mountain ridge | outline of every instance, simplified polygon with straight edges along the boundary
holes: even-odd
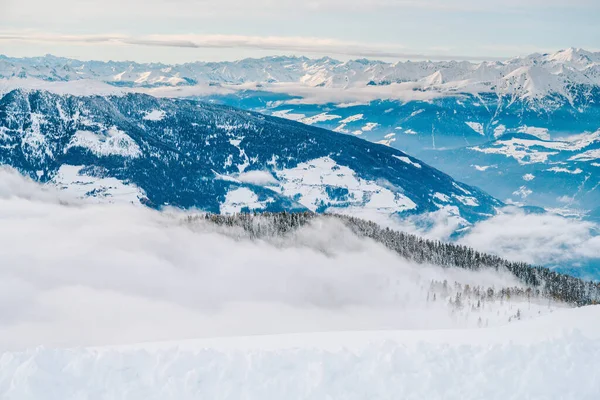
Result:
[[[537,53],[500,62],[408,62],[388,63],[363,59],[343,62],[329,58],[311,59],[304,57],[270,57],[218,63],[191,63],[172,66],[160,63],[142,64],[123,62],[84,62],[51,56],[28,59],[0,58],[0,92],[23,87],[48,89],[56,93],[118,95],[140,92],[166,98],[191,98],[259,112],[359,137],[404,151],[474,186],[481,187],[503,201],[555,209],[568,208],[567,214],[590,213],[596,198],[595,165],[600,163],[595,153],[581,154],[582,158],[571,160],[574,152],[557,150],[567,137],[576,140],[576,135],[591,136],[600,129],[600,53],[571,48],[553,53],[543,54]],[[536,136],[549,150],[528,146],[518,148],[521,155],[534,160],[538,154],[562,153],[548,157],[549,166],[516,160],[514,165],[505,143],[520,134]],[[557,177],[559,185],[545,184],[544,175]],[[507,167],[511,173],[501,176],[499,166]],[[539,177],[533,181],[522,181],[524,176]]]
[[[467,224],[491,216],[502,203],[475,188],[456,182],[449,176],[397,150],[345,135],[282,119],[227,107],[180,99],[161,99],[142,94],[129,94],[122,96],[62,96],[38,90],[14,90],[0,98],[0,161],[39,181],[53,184],[83,197],[110,200],[124,194],[127,201],[138,199],[153,207],[172,206],[218,212],[302,210],[353,212],[373,212],[378,215],[412,214],[446,210]]]
[[[515,96],[521,98],[539,98],[553,93],[563,96],[570,102],[574,100],[569,91],[569,85],[600,86],[600,52],[596,53],[571,48],[550,54],[535,53],[524,57],[517,57],[504,61],[484,61],[480,63],[465,61],[401,61],[393,63],[365,59],[351,60],[344,62],[328,58],[318,58],[273,56],[256,59],[250,58],[229,62],[197,62],[180,64],[140,63],[125,61],[82,61],[48,55],[43,57],[23,58],[11,58],[4,56],[0,58],[0,78],[28,77],[51,81],[66,81],[84,79],[92,79],[119,86],[141,87],[164,86],[189,86],[197,84],[229,84],[238,85],[252,82],[262,84],[285,83],[293,82],[313,87],[334,87],[339,88],[362,87],[368,84],[381,85],[416,83],[411,87],[402,88],[408,90],[435,90],[441,93],[464,92],[473,93],[494,92],[504,96]]]

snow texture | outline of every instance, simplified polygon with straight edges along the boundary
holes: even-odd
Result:
[[[398,159],[403,162],[413,166],[420,169],[422,166],[420,164],[413,161],[409,158],[405,156],[399,156],[393,155],[393,157]]]
[[[89,149],[93,153],[99,156],[104,156],[115,155],[134,158],[141,156],[141,150],[134,140],[124,132],[112,127],[103,132],[99,133],[88,131],[77,131],[71,139],[66,149],[73,147],[80,147]]]
[[[0,397],[7,399],[107,399],[111,398],[179,400],[205,398],[216,399],[244,398],[249,399],[325,399],[399,399],[550,399],[594,400],[600,392],[600,372],[596,366],[600,354],[600,307],[591,306],[584,309],[564,311],[535,321],[522,322],[505,328],[469,331],[413,331],[313,333],[275,336],[228,338],[101,348],[57,349],[38,348],[20,352],[5,353],[0,356]]]
[[[153,110],[149,112],[143,117],[144,120],[153,121],[160,121],[165,118],[166,114],[163,110]]]
[[[281,193],[296,200],[310,210],[315,211],[319,208],[324,206],[328,207],[343,206],[349,207],[348,213],[352,213],[352,207],[362,207],[365,211],[389,214],[408,210],[416,208],[416,204],[410,199],[400,193],[395,193],[389,189],[374,182],[357,177],[354,171],[347,167],[339,165],[329,157],[324,157],[301,164],[293,168],[281,170],[275,172],[281,183]],[[332,198],[326,188],[346,189],[348,193],[345,199]]]

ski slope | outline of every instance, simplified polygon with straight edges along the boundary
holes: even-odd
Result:
[[[382,331],[314,333],[211,339],[93,348],[55,349],[37,348],[21,352],[4,353],[0,357],[0,397],[4,399],[145,399],[388,399],[597,399],[600,392],[600,371],[597,367],[600,354],[600,306],[591,306],[586,308],[557,311],[551,315],[502,327],[471,330]]]

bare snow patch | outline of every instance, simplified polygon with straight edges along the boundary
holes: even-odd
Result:
[[[258,195],[248,188],[244,187],[241,187],[228,191],[225,200],[220,207],[220,212],[223,214],[231,214],[238,213],[245,209],[253,210],[262,209],[266,206],[266,201],[259,201]]]
[[[553,167],[546,170],[547,171],[558,173],[577,174],[579,174],[583,172],[580,168],[576,168],[575,170],[570,170],[566,168],[560,167]]]
[[[384,136],[384,139],[377,141],[376,143],[388,146],[392,146],[390,145],[397,139],[395,138],[396,134],[394,133],[389,133]]]
[[[544,163],[548,161],[548,157],[559,153],[556,151],[543,151],[531,148],[534,146],[539,146],[549,148],[555,148],[562,151],[562,145],[557,142],[546,142],[535,140],[512,138],[513,139],[495,142],[493,146],[482,148],[478,146],[471,147],[468,149],[488,154],[500,154],[510,158],[514,158],[518,163],[523,165],[537,163]]]
[[[550,140],[550,136],[547,128],[543,128],[526,126],[521,126],[518,130],[518,132],[527,134],[538,137],[539,139],[546,140]]]
[[[365,132],[373,130],[373,129],[379,125],[378,123],[370,122],[368,122],[369,123],[365,123],[367,124],[360,129],[364,132]]]
[[[353,122],[359,121],[359,120],[363,119],[364,114],[357,114],[348,117],[340,121],[341,124],[347,124]]]
[[[535,177],[533,174],[529,173],[528,173],[524,175],[523,174],[522,179],[526,181],[530,181],[536,178]]]
[[[396,138],[392,137],[393,138],[383,139],[376,142],[377,144],[381,144],[387,146],[391,146],[392,143],[396,141]]]
[[[450,200],[450,199],[447,195],[437,192],[435,193],[434,193],[433,197],[438,200],[445,202],[449,202]]]
[[[521,197],[523,199],[527,198],[527,197],[533,193],[533,191],[529,189],[525,186],[521,186],[519,189],[513,192],[513,195]]]
[[[81,130],[76,132],[71,139],[66,149],[77,147],[85,148],[89,150],[97,156],[109,156],[114,155],[135,158],[141,156],[141,150],[135,141],[124,132],[114,127],[112,127],[107,130],[98,132],[87,131]]]
[[[403,162],[411,165],[417,168],[421,169],[422,167],[420,164],[413,161],[408,157],[404,156],[401,156],[393,155],[393,157]]]
[[[338,122],[341,124],[335,128],[334,131],[344,133],[350,133],[349,129],[346,128],[346,124],[354,122],[361,120],[363,118],[363,114],[357,114],[348,117]],[[358,133],[354,132],[352,133],[356,134],[360,134],[363,132],[360,130],[358,130]]]
[[[271,115],[277,117],[283,118],[291,120],[298,121],[304,118],[305,118],[305,114],[296,113],[292,113],[293,109],[288,109],[284,110],[280,110],[272,112]]]
[[[417,207],[413,201],[399,192],[394,192],[378,183],[357,177],[354,171],[346,166],[339,165],[329,157],[323,157],[299,164],[293,168],[275,171],[281,185],[280,191],[285,196],[296,199],[302,205],[313,211],[319,209],[340,206],[344,207],[341,212],[352,214],[353,207],[375,212],[388,214],[406,211]],[[331,191],[344,191],[343,195],[331,195]]]
[[[320,122],[324,122],[326,121],[333,120],[341,118],[341,116],[337,115],[329,114],[325,112],[326,113],[321,113],[313,116],[311,117],[304,117],[306,118],[299,119],[299,122],[310,125]]]
[[[92,203],[123,203],[140,205],[140,199],[145,197],[145,192],[134,184],[125,183],[113,177],[99,177],[81,173],[85,166],[79,166],[64,164],[59,169],[57,173],[50,182],[69,198],[76,199],[82,199]]]
[[[479,206],[479,204],[476,198],[471,196],[467,196],[457,195],[453,194],[452,196],[458,200],[458,201],[467,206],[475,207]]]
[[[596,160],[600,158],[600,149],[592,149],[576,155],[571,157],[569,160],[572,161],[589,161]]]
[[[144,115],[143,120],[154,121],[160,121],[164,119],[166,115],[165,111],[161,110],[152,110]]]
[[[483,124],[477,122],[473,122],[470,121],[466,122],[465,122],[470,128],[476,132],[481,135],[484,135],[484,131]]]
[[[505,125],[499,125],[494,128],[494,137],[497,138],[501,136],[506,132],[506,128]]]

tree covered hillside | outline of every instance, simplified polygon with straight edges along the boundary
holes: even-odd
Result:
[[[407,259],[420,264],[431,264],[444,267],[454,267],[472,270],[486,269],[505,270],[512,274],[525,285],[527,289],[513,288],[506,288],[500,293],[491,293],[486,289],[482,290],[481,296],[493,295],[507,296],[516,295],[528,297],[543,297],[580,306],[600,303],[600,283],[589,281],[556,272],[544,267],[530,265],[526,263],[509,261],[497,256],[486,254],[465,246],[424,239],[418,236],[384,228],[373,222],[354,217],[335,214],[320,216],[314,213],[284,213],[277,213],[221,215],[209,214],[187,217],[187,222],[192,223],[199,218],[218,225],[243,228],[240,234],[255,238],[263,238],[287,235],[302,226],[321,218],[336,218],[357,235],[375,240]]]

